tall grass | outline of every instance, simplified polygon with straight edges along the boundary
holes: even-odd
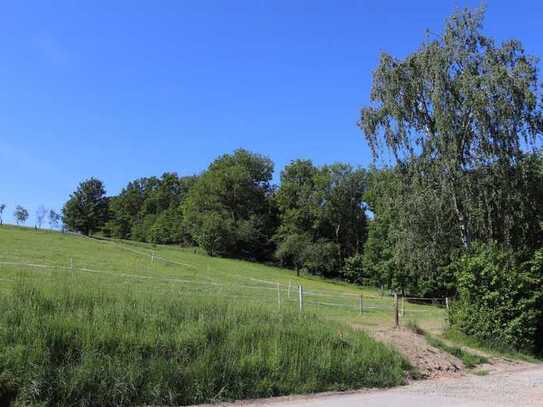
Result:
[[[482,351],[486,353],[507,359],[527,361],[528,362],[537,363],[542,361],[543,357],[539,357],[526,353],[519,352],[506,347],[493,344],[482,341],[472,336],[468,336],[461,332],[455,328],[450,328],[444,332],[443,337],[458,344]]]
[[[377,289],[335,282],[318,277],[305,275],[298,277],[294,271],[252,262],[212,257],[174,246],[157,246],[135,242],[102,241],[61,233],[2,225],[0,229],[0,262],[28,263],[62,267],[74,266],[74,280],[82,279],[107,281],[107,289],[125,291],[128,287],[134,291],[185,291],[188,296],[203,296],[218,295],[229,296],[236,301],[277,303],[276,283],[282,284],[281,298],[283,307],[296,306],[296,301],[288,301],[287,287],[291,286],[291,300],[297,299],[296,287],[301,284],[304,288],[305,310],[319,314],[324,319],[331,319],[349,324],[373,329],[377,326],[394,327],[393,299],[388,296],[381,297]],[[432,332],[440,332],[445,326],[445,310],[427,305],[406,303],[406,315],[417,320],[420,326]],[[34,279],[48,278],[54,271],[20,266],[11,266],[0,264],[0,293],[12,284],[9,280],[21,275]],[[364,313],[360,316],[359,307],[360,294],[364,295]],[[101,274],[78,271],[80,267],[106,272]],[[194,282],[191,284],[172,281],[178,279]],[[248,289],[243,286],[260,286],[262,289]],[[155,260],[151,261],[151,253],[155,254]],[[322,305],[329,302],[335,305]]]
[[[60,276],[40,282],[20,280],[0,297],[0,405],[12,403],[19,405],[98,405],[103,406],[145,404],[166,405],[183,405],[222,400],[262,397],[296,393],[390,386],[402,383],[408,366],[398,353],[374,341],[364,334],[311,316],[259,306],[235,305],[218,300],[188,298],[137,293],[129,290],[115,294],[96,285],[65,279]]]

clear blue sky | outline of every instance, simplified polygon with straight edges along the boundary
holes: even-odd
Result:
[[[4,1],[0,15],[0,51],[0,202],[8,204],[5,219],[12,223],[15,204],[22,204],[33,214],[40,204],[59,210],[79,181],[92,175],[104,180],[109,194],[116,194],[131,179],[174,171],[184,175],[202,171],[215,156],[242,147],[271,156],[277,171],[294,158],[310,158],[319,164],[342,161],[365,166],[371,162],[368,148],[356,123],[360,107],[367,103],[372,73],[383,50],[402,57],[419,46],[426,29],[441,31],[444,19],[458,7],[480,5],[479,1],[298,1],[294,0],[244,1],[40,1]],[[487,1],[486,33],[498,39],[520,38],[530,53],[543,57],[542,29],[543,5],[538,1]]]

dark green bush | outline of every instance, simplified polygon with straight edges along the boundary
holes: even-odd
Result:
[[[529,261],[521,262],[516,259],[512,252],[493,246],[479,246],[470,254],[464,255],[453,264],[457,277],[459,298],[452,306],[450,312],[450,321],[453,327],[496,348],[534,352],[540,352],[542,348],[541,340],[543,319],[543,249],[537,251]]]
[[[340,249],[339,245],[333,242],[327,241],[324,239],[310,244],[305,248],[303,253],[304,263],[303,269],[310,274],[319,275],[326,277],[333,277],[335,273],[339,270],[341,266],[339,253]]]
[[[354,283],[362,284],[364,277],[364,269],[363,265],[364,263],[364,259],[362,255],[356,255],[345,259],[345,263],[341,271],[341,275],[346,281]]]

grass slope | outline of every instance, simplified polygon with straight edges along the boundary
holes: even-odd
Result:
[[[298,277],[290,270],[243,261],[205,256],[196,250],[169,246],[155,246],[141,243],[100,241],[72,235],[7,226],[0,228],[0,271],[0,291],[9,287],[15,277],[23,275],[28,279],[36,279],[40,281],[73,264],[73,279],[89,278],[93,281],[102,281],[105,289],[115,292],[130,290],[146,292],[150,289],[163,295],[223,298],[229,301],[278,305],[277,282],[280,285],[281,308],[298,308],[298,285],[302,284],[304,291],[304,308],[324,317],[369,328],[394,325],[393,301],[390,296],[381,297],[377,289],[356,286],[308,276]],[[432,333],[440,333],[446,326],[446,314],[444,310],[430,305],[405,303],[404,321],[414,320],[419,326]],[[14,265],[1,264],[3,262],[42,264],[59,267],[57,269],[43,269]],[[363,316],[360,315],[360,293],[363,297]],[[152,262],[151,253],[156,256]]]
[[[0,405],[15,399],[22,405],[82,405],[187,404],[221,400],[318,391],[395,385],[403,382],[408,366],[396,352],[347,326],[349,322],[372,324],[390,323],[389,298],[369,298],[375,291],[311,278],[296,278],[291,271],[245,262],[207,257],[192,250],[121,242],[98,241],[71,235],[4,226],[0,230]],[[414,305],[407,313],[424,316],[421,320],[434,321],[442,318],[441,310]],[[304,314],[298,313],[295,288],[299,282],[306,290]],[[364,293],[364,314],[359,316],[358,297]]]

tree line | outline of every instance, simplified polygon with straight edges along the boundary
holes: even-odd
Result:
[[[198,245],[212,255],[271,261],[294,270],[356,282],[366,282],[408,295],[455,297],[449,317],[454,328],[497,347],[543,351],[543,158],[540,149],[543,126],[542,98],[536,58],[527,54],[519,40],[498,43],[482,33],[484,10],[461,10],[448,19],[442,33],[429,36],[415,52],[399,59],[384,52],[373,75],[370,103],[361,110],[359,126],[372,151],[375,164],[366,170],[345,164],[316,166],[309,160],[294,160],[282,170],[279,185],[272,185],[273,162],[268,158],[242,149],[219,157],[199,176],[179,177],[175,174],[134,180],[115,197],[107,197],[100,181],[93,179],[83,182],[64,207],[64,223],[69,227],[87,234],[99,231],[108,236],[152,242]]]
[[[50,228],[54,229],[58,228],[61,222],[62,217],[59,213],[52,209],[47,209],[41,204],[36,211],[35,215],[36,221],[35,227],[41,229],[46,219]],[[15,220],[17,225],[24,225],[28,219],[30,215],[28,210],[21,205],[17,205],[13,213]],[[3,223],[3,214],[8,205],[4,204],[0,204],[0,225],[4,224]]]
[[[367,221],[363,197],[366,187],[366,171],[341,163],[317,167],[309,160],[296,160],[287,165],[281,173],[281,183],[277,186],[272,184],[273,162],[265,156],[240,149],[230,154],[225,154],[215,159],[203,173],[197,176],[179,176],[174,173],[166,173],[159,177],[142,178],[132,181],[116,196],[107,196],[103,182],[94,178],[83,181],[63,207],[63,222],[68,229],[86,234],[100,233],[109,237],[161,244],[197,245],[213,256],[221,256],[276,263],[293,269],[327,277],[361,279],[352,270],[362,253],[366,235]]]

